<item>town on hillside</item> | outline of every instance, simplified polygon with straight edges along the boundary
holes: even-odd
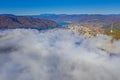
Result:
[[[69,29],[80,34],[84,35],[86,37],[91,38],[99,35],[104,33],[104,29],[101,27],[87,26],[82,26],[78,24],[77,25],[75,24],[70,24],[69,26],[68,24],[68,29]]]

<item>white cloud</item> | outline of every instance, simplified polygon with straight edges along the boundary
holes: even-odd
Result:
[[[120,60],[120,55],[119,57],[120,50],[119,46],[120,42],[118,41],[113,43],[112,45],[116,46],[109,51],[104,51],[109,49],[109,44],[105,41],[109,42],[110,41],[110,37],[102,35],[96,38],[88,38],[90,39],[84,38],[84,37],[67,30],[56,29],[52,30],[39,31],[30,29],[31,30],[25,29],[12,29],[14,30],[9,30],[1,31],[0,34],[0,80],[120,80],[120,75],[119,77],[120,71],[119,72],[120,66],[119,64]],[[114,54],[115,55],[110,56],[110,52]]]

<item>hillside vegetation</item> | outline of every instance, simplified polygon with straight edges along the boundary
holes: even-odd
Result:
[[[105,34],[113,37],[113,40],[120,40],[120,31],[116,30],[111,30],[113,31],[109,30],[104,32],[106,33]]]
[[[116,22],[113,24],[113,26],[112,31],[110,25],[109,27],[105,32],[106,36],[107,35],[113,36],[113,39],[120,40],[120,21]]]

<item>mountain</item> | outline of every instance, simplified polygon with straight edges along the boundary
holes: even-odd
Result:
[[[72,22],[115,22],[119,20],[120,22],[120,15],[118,14],[119,15],[114,15],[110,14],[112,15],[108,15],[94,14],[75,14],[71,15],[63,14],[43,14],[39,15],[34,15],[31,17],[40,18],[53,20],[57,22],[69,21]]]
[[[1,14],[0,17],[0,28],[34,28],[41,29],[50,28],[57,27],[57,23],[54,21],[46,19],[34,18],[26,16],[17,16],[9,14]]]
[[[115,14],[108,15],[94,14],[75,14],[71,15],[63,14],[43,14],[39,15],[35,15],[31,17],[38,18],[47,19],[52,20],[58,22],[69,22],[74,24],[78,23],[76,24],[80,24],[84,26],[90,26],[88,25],[97,26],[101,26],[105,28],[107,27],[111,27],[109,26],[113,23],[117,23],[116,22],[120,21],[120,14],[116,15],[118,14],[114,15]]]

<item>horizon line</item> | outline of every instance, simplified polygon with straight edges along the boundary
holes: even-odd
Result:
[[[6,13],[0,13],[0,15],[10,15],[23,16],[28,16],[41,15],[120,15],[120,13],[109,13],[111,14],[107,13],[72,13],[74,14],[70,13],[72,14],[64,13],[46,13],[34,14],[18,14]]]

